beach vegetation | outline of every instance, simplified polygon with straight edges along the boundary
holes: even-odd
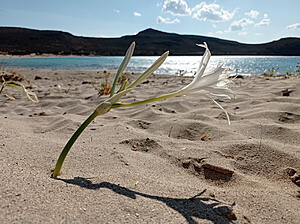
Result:
[[[28,100],[34,103],[38,103],[39,101],[37,95],[33,92],[29,91],[21,82],[23,81],[27,81],[28,82],[24,77],[15,72],[8,72],[1,68],[0,73],[0,83],[2,83],[0,89],[0,94],[2,94],[4,89],[7,87],[12,87],[18,89],[24,93]],[[6,94],[5,95],[6,97],[11,100],[15,100],[15,98]]]
[[[299,75],[300,75],[300,63],[298,62],[296,66],[296,74]]]
[[[104,95],[109,95],[111,93],[112,85],[110,81],[109,82],[110,73],[106,71],[104,71],[104,82],[103,82],[99,85],[101,86],[98,92],[98,94],[99,96]]]
[[[230,82],[228,69],[224,68],[220,65],[212,71],[207,72],[205,71],[211,56],[210,51],[206,43],[197,45],[206,49],[199,66],[191,83],[184,87],[176,91],[156,97],[131,103],[123,103],[119,102],[122,97],[130,92],[135,87],[141,83],[150,76],[153,72],[157,70],[166,59],[169,53],[168,50],[163,54],[144,72],[132,83],[128,85],[128,79],[125,79],[120,86],[118,91],[116,91],[117,82],[127,66],[131,57],[132,57],[135,46],[135,42],[133,42],[128,49],[124,58],[115,76],[111,89],[109,98],[100,104],[89,117],[85,120],[68,141],[61,153],[56,163],[55,169],[53,170],[52,177],[56,177],[60,175],[61,169],[66,156],[77,139],[84,130],[95,118],[108,112],[112,109],[126,107],[137,106],[145,104],[178,96],[193,94],[199,95],[199,93],[208,97],[225,112],[229,125],[230,123],[229,116],[225,109],[213,98],[216,97],[225,97],[231,99],[233,94],[229,87]]]
[[[262,75],[266,77],[272,77],[273,76],[278,72],[279,68],[276,68],[272,67],[272,68],[268,70],[264,73]]]

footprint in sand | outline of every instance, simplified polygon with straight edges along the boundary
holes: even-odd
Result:
[[[142,120],[133,120],[127,123],[133,127],[141,129],[148,129],[151,124],[152,123]]]
[[[277,149],[265,144],[243,143],[238,144],[232,144],[225,147],[222,151],[226,154],[231,155],[233,158],[232,162],[235,168],[244,173],[248,175],[256,175],[263,176],[272,180],[273,181],[276,179],[282,179],[282,170],[284,170],[286,166],[293,167],[299,167],[300,161],[296,158],[287,153],[277,150]]]
[[[132,150],[134,151],[149,152],[154,150],[161,149],[162,147],[162,146],[158,144],[155,140],[148,138],[144,139],[131,139],[125,140],[120,142],[120,144],[125,144],[130,145]]]
[[[300,115],[289,112],[281,112],[280,114],[279,112],[279,116],[278,120],[281,122],[286,123],[299,123],[300,121]]]

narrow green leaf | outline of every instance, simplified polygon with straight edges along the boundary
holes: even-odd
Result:
[[[118,92],[122,92],[121,91],[125,90],[126,86],[128,82],[128,79],[126,79],[122,84]]]
[[[128,49],[124,58],[116,74],[112,87],[110,95],[110,97],[114,95],[115,88],[119,77],[123,72],[127,66],[133,54],[135,46],[135,42],[132,42],[132,43]]]
[[[6,85],[4,81],[3,84],[1,86],[0,90],[0,94],[1,94]]]
[[[131,84],[128,88],[132,88],[139,84],[148,77],[156,70],[160,67],[160,65],[164,62],[167,57],[169,53],[169,51],[167,51],[162,55],[154,62],[150,68],[149,68],[141,75],[140,76],[136,81]]]
[[[128,88],[124,90],[115,94],[104,102],[108,102],[112,104],[113,104],[119,101],[121,97],[125,95],[132,90],[132,88]]]

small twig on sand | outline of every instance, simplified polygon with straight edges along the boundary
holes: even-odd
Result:
[[[171,131],[172,133],[173,126],[171,126],[169,131],[168,136],[169,138],[171,135]]]

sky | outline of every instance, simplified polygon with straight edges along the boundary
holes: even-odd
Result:
[[[208,36],[237,41],[245,43],[263,43],[279,39],[285,37],[300,37],[300,0],[208,0],[204,1],[198,0],[48,0],[0,0],[0,26],[13,26],[30,28],[44,30],[59,30],[72,33],[73,35],[95,37],[117,37],[136,34],[144,29],[151,28],[167,32],[197,35]]]

